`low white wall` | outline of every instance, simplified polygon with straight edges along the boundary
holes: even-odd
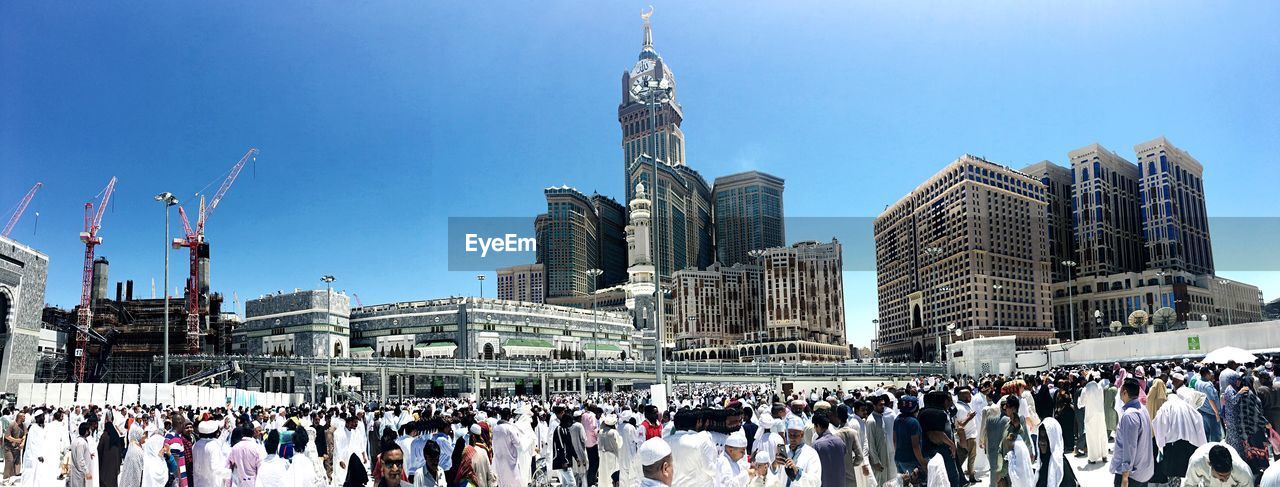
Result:
[[[260,406],[274,407],[294,405],[301,402],[301,394],[268,393],[229,388],[216,388],[150,383],[139,384],[69,383],[23,383],[18,386],[16,406],[50,406],[67,408],[78,405],[121,406],[140,404],[145,406],[158,405],[168,405],[212,408],[230,405],[247,407]]]
[[[1050,346],[1044,350],[1018,353],[1018,369],[1027,371],[1042,370],[1056,366],[1113,362],[1124,362],[1201,357],[1218,348],[1232,346],[1257,353],[1280,351],[1280,321],[1261,322],[1213,327],[1090,339]]]

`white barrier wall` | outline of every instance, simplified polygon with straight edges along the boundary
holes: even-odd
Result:
[[[1180,358],[1199,358],[1218,348],[1231,346],[1257,353],[1280,351],[1280,320],[1233,325],[1119,336],[1082,340],[1076,342],[1050,346],[1043,350],[1018,353],[1018,365],[1021,370],[1031,371],[1066,365],[1157,360]]]
[[[18,385],[16,406],[54,406],[68,408],[77,405],[124,406],[138,404],[146,406],[157,405],[170,405],[209,408],[223,407],[229,404],[239,407],[278,407],[302,404],[303,394],[267,393],[230,388],[214,388],[151,383],[137,384],[87,384],[65,383],[22,383]]]

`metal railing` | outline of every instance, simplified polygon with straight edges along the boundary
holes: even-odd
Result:
[[[505,372],[535,374],[548,373],[586,373],[596,375],[621,374],[655,374],[654,361],[603,360],[491,359],[464,359],[431,357],[409,358],[372,357],[368,358],[336,358],[259,356],[187,355],[183,356],[171,356],[171,362],[212,366],[224,365],[228,360],[237,360],[242,367],[277,369],[297,369],[310,367],[357,368],[385,368],[394,373],[401,370],[432,369],[443,371],[458,371]],[[820,363],[761,362],[757,363],[676,361],[664,364],[664,371],[669,374],[729,377],[737,376],[812,377],[907,376],[940,375],[945,373],[945,366],[941,364],[862,363],[852,362]],[[163,357],[156,357],[157,364],[163,364]]]

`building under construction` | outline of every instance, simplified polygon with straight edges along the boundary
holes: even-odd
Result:
[[[91,297],[93,305],[92,330],[86,351],[86,382],[134,383],[157,382],[163,380],[163,370],[153,365],[153,357],[164,354],[165,298],[135,299],[133,280],[116,282],[113,298],[108,296],[109,266],[107,259],[100,257],[94,261]],[[235,321],[222,313],[223,296],[209,291],[209,256],[207,243],[202,243],[199,252],[200,267],[198,289],[199,349],[188,350],[187,300],[185,296],[171,296],[168,301],[169,351],[171,355],[199,353],[212,354],[230,353],[230,337]],[[70,380],[68,372],[76,354],[72,351],[59,360],[50,357],[42,362],[40,369],[41,380],[55,381]],[[46,327],[63,331],[72,336],[75,332],[75,319],[79,306],[70,312],[46,308],[44,319]],[[171,379],[184,377],[187,371],[173,369]]]

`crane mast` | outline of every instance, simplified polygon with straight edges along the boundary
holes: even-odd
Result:
[[[37,182],[26,194],[19,203],[15,211],[2,231],[0,231],[0,236],[7,237],[9,236],[38,190],[42,187],[42,182]]]
[[[85,367],[87,356],[87,344],[92,325],[92,291],[93,263],[96,246],[103,242],[98,235],[101,225],[104,211],[113,193],[117,178],[112,177],[103,191],[101,199],[95,211],[93,202],[89,202],[84,205],[85,214],[84,219],[85,230],[80,233],[80,239],[85,245],[85,253],[82,277],[82,293],[80,307],[77,314],[76,348],[74,352],[73,373],[76,382],[83,382],[85,378]]]
[[[204,242],[204,231],[206,223],[247,162],[253,159],[259,151],[252,147],[234,166],[213,197],[206,206],[202,200],[196,224],[193,229],[183,208],[179,205],[179,215],[184,227],[185,238],[175,238],[172,243],[173,248],[188,248],[190,256],[190,275],[187,281],[187,324],[186,347],[189,354],[197,353],[200,349],[200,278],[199,251]]]

